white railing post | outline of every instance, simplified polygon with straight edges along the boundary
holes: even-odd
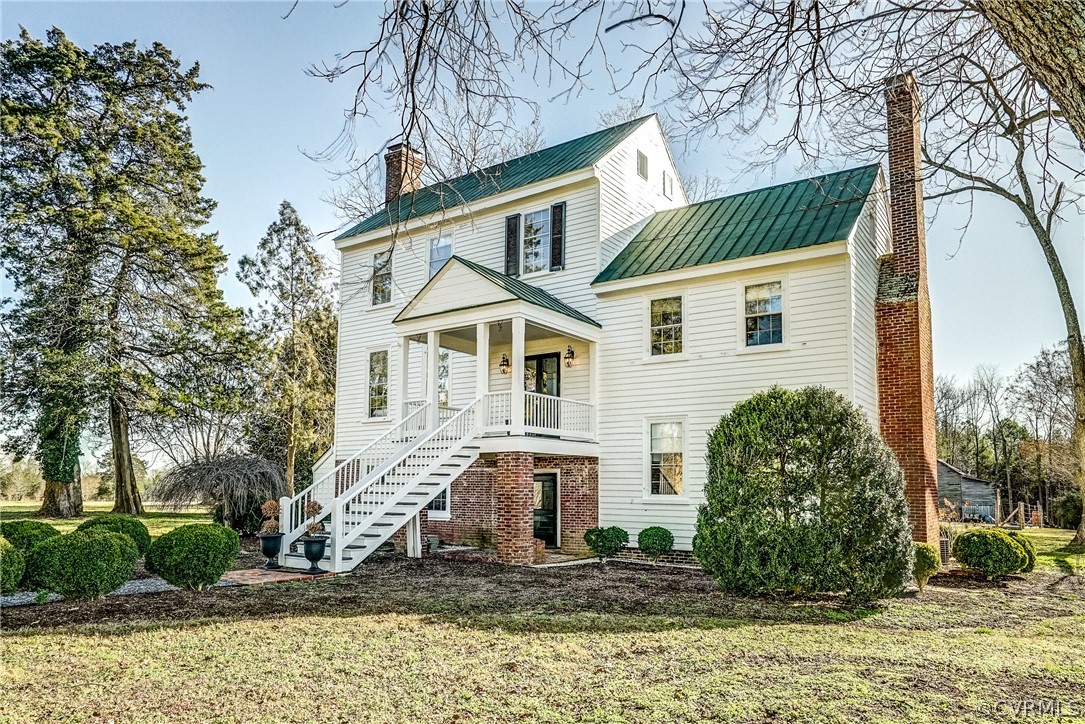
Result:
[[[329,544],[330,548],[329,555],[329,570],[334,573],[340,572],[343,562],[343,551],[342,547],[343,533],[342,521],[344,506],[337,499],[332,502],[331,511],[331,519],[329,535]]]
[[[524,434],[525,416],[525,384],[524,380],[525,370],[525,350],[526,322],[523,317],[513,317],[512,323],[511,398],[511,417],[510,433],[515,436]]]
[[[398,419],[403,420],[409,413],[408,406],[409,390],[410,338],[406,336],[400,337],[398,386],[399,390],[399,396],[398,396],[400,412]]]
[[[484,322],[476,325],[476,398],[483,398],[489,391],[489,324]]]
[[[292,527],[290,522],[291,508],[291,498],[287,496],[282,496],[279,500],[280,511],[279,514],[279,531],[284,534],[289,533]],[[278,559],[278,563],[283,566],[286,562],[286,555],[290,545],[284,545],[280,547]]]
[[[428,427],[433,429],[439,425],[439,394],[438,383],[440,350],[439,346],[440,336],[438,332],[430,330],[427,334],[427,400],[430,405]]]

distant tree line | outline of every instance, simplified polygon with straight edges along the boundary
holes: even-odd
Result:
[[[1071,441],[1074,419],[1073,379],[1066,346],[1044,348],[1037,357],[1006,378],[991,366],[979,366],[969,379],[961,381],[952,377],[938,376],[935,388],[938,454],[941,459],[971,475],[998,484],[1004,509],[1009,512],[1018,502],[1042,504],[1046,514],[1059,497],[1074,488],[1074,457]]]

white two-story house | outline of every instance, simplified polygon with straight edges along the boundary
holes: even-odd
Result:
[[[337,237],[342,264],[335,444],[316,469],[316,483],[284,506],[284,531],[296,538],[312,500],[331,521],[333,569],[350,568],[399,529],[406,528],[409,553],[418,554],[422,534],[494,548],[500,562],[531,563],[543,547],[582,553],[585,529],[616,524],[628,531],[634,547],[639,530],[660,524],[673,532],[678,550],[690,550],[704,485],[706,437],[722,414],[760,389],[822,384],[839,392],[879,420],[879,384],[876,303],[891,242],[889,205],[882,170],[875,164],[690,205],[655,115],[572,140],[436,186],[415,189],[422,161],[402,145],[388,150],[388,206]]]

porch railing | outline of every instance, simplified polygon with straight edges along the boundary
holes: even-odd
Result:
[[[575,400],[525,391],[523,431],[527,433],[585,440],[594,440],[595,417],[593,405]],[[491,434],[508,432],[512,427],[512,392],[496,392],[485,395],[482,419],[482,432]]]

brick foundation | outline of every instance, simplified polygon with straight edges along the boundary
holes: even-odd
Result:
[[[533,454],[524,452],[503,452],[496,455],[496,466],[494,478],[494,489],[497,506],[497,523],[495,533],[498,562],[510,564],[529,565],[535,560],[535,546],[533,532],[534,470]]]
[[[585,531],[598,525],[598,458],[563,456],[536,456],[535,470],[557,470],[559,478],[560,547],[563,552],[574,553],[589,553],[582,537]]]
[[[494,488],[494,477],[496,469],[496,459],[478,459],[450,484],[450,520],[428,520],[428,531],[446,543],[463,544],[487,548],[494,547],[497,515],[497,506]]]

